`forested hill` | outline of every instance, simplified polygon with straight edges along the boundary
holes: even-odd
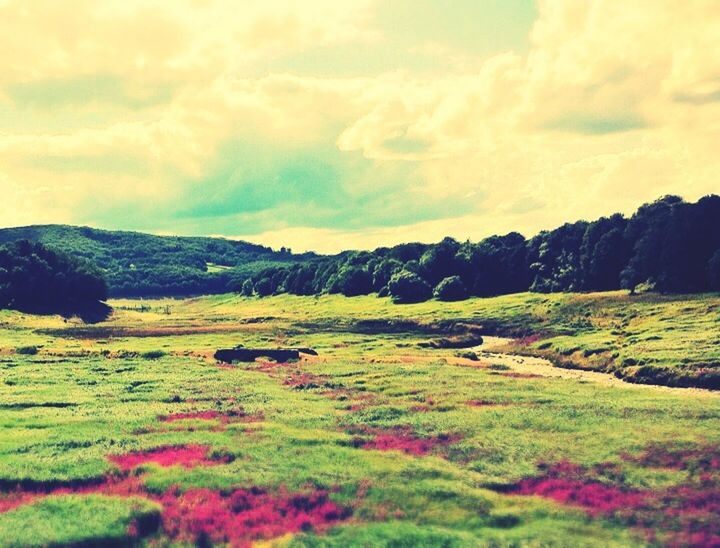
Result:
[[[676,196],[666,196],[640,207],[630,218],[617,214],[591,221],[575,221],[528,238],[516,232],[487,238],[475,243],[447,238],[436,244],[409,243],[370,251],[347,251],[334,256],[296,255],[285,249],[278,251],[245,242],[203,237],[174,237],[56,225],[0,229],[0,244],[25,239],[92,262],[103,272],[111,296],[181,296],[239,291],[246,295],[265,296],[284,292],[301,295],[340,293],[350,296],[374,293],[391,296],[396,303],[418,302],[434,297],[443,300],[457,300],[473,296],[487,296],[518,292],[603,291],[626,288],[633,292],[640,287],[675,293],[720,291],[720,196],[709,195],[691,204]]]
[[[103,271],[111,296],[182,295],[223,292],[237,290],[244,280],[269,267],[276,267],[305,262],[314,258],[314,254],[294,254],[283,248],[279,252],[260,245],[220,238],[161,236],[132,232],[111,231],[64,225],[38,225],[26,227],[0,229],[0,244],[23,240],[42,243],[50,248],[89,260]]]

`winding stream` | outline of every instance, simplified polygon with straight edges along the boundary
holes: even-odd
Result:
[[[611,386],[640,390],[652,389],[687,394],[694,394],[715,397],[720,396],[720,392],[697,388],[684,388],[645,384],[636,384],[625,382],[611,374],[599,372],[557,367],[550,361],[544,358],[520,355],[501,351],[515,340],[509,338],[490,336],[484,336],[482,345],[467,349],[475,352],[482,361],[508,366],[512,371],[520,373],[540,375],[544,377],[572,379],[585,383],[590,382]]]

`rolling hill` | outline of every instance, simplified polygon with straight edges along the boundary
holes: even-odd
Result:
[[[151,296],[220,293],[237,289],[244,279],[266,268],[310,261],[318,256],[311,253],[293,254],[288,250],[275,251],[268,247],[241,241],[207,237],[160,236],[134,232],[101,230],[92,228],[62,225],[37,225],[24,227],[0,229],[0,245],[22,239],[41,243],[51,248],[91,261],[103,270],[112,296]]]

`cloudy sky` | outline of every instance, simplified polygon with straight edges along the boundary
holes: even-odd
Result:
[[[65,223],[176,234],[226,235],[299,250],[335,251],[341,248],[366,248],[409,240],[434,241],[448,234],[464,240],[517,229],[527,235],[568,221],[620,211],[631,212],[642,203],[672,192],[692,200],[720,189],[720,0],[229,0],[0,0],[0,226]]]

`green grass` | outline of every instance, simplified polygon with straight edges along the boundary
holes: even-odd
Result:
[[[147,464],[137,473],[149,493],[161,493],[173,486],[227,490],[239,487],[300,490],[310,485],[332,490],[334,500],[353,507],[353,520],[323,534],[305,533],[291,538],[293,544],[313,546],[384,545],[402,546],[541,545],[628,545],[641,542],[635,531],[614,520],[588,519],[582,512],[541,499],[503,495],[497,489],[538,473],[538,463],[565,460],[587,465],[613,461],[623,468],[626,487],[653,488],[684,483],[685,472],[650,470],[622,460],[622,454],[635,454],[651,443],[708,444],[720,442],[720,398],[712,393],[662,390],[655,387],[615,386],[561,378],[511,378],[503,368],[456,359],[457,351],[421,348],[416,344],[433,336],[413,325],[399,332],[371,332],[357,325],[362,319],[411,320],[424,327],[451,319],[483,324],[493,332],[543,335],[517,347],[522,351],[580,360],[577,365],[592,366],[593,356],[612,354],[611,368],[629,357],[667,368],[718,359],[718,296],[675,298],[645,296],[631,300],[619,294],[603,295],[520,295],[452,303],[397,306],[384,299],[280,296],[267,299],[247,299],[232,295],[182,300],[118,301],[116,314],[103,324],[86,326],[56,318],[0,311],[0,429],[0,484],[95,483],[118,471],[107,456],[171,445],[199,444],[235,458],[226,464],[188,469]],[[158,509],[94,494],[44,499],[0,514],[0,537],[18,545],[79,542],[122,537],[134,512]],[[355,448],[352,430],[360,426],[383,428],[404,427],[424,437],[454,434],[458,440],[445,451],[423,457]],[[238,345],[305,345],[318,349],[319,357],[262,373],[254,363],[219,369],[209,357],[216,348]],[[224,412],[241,407],[249,414],[262,414],[262,421],[221,424],[219,420],[158,421],[159,416],[210,410]],[[285,380],[297,373],[317,375],[320,388],[296,389]],[[33,345],[41,349],[37,355],[17,354],[15,348]],[[499,401],[500,406],[470,407],[469,400]],[[148,539],[167,541],[161,529]]]
[[[0,536],[3,546],[12,547],[85,544],[102,545],[115,545],[128,542],[128,529],[133,521],[145,522],[156,527],[161,509],[159,505],[138,497],[130,498],[111,497],[95,495],[77,496],[65,496],[49,497],[37,502],[0,514]]]

